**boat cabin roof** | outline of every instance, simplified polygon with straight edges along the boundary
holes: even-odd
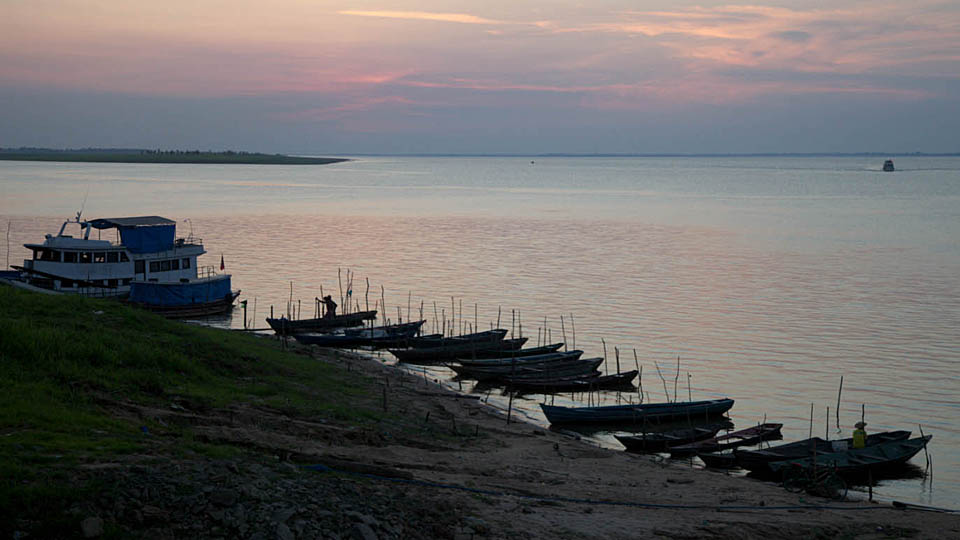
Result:
[[[98,229],[120,228],[176,225],[175,221],[158,216],[141,216],[137,217],[105,218],[94,219],[90,221],[91,226]]]

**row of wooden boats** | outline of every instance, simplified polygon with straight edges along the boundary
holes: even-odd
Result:
[[[564,344],[560,343],[524,348],[528,338],[506,338],[507,329],[496,329],[457,336],[419,335],[425,320],[389,325],[353,328],[376,318],[376,310],[349,314],[309,319],[268,318],[267,322],[277,334],[294,337],[301,344],[345,348],[368,347],[386,349],[402,363],[422,365],[444,365],[455,371],[459,377],[491,384],[502,384],[516,391],[546,393],[571,391],[578,392],[605,389],[632,389],[632,382],[638,374],[636,370],[604,376],[598,369],[602,362],[601,358],[582,359],[583,350],[559,352]]]
[[[781,438],[782,423],[763,423],[740,430],[720,432],[733,426],[728,420],[717,420],[733,406],[731,398],[701,401],[615,405],[594,407],[564,407],[541,404],[541,408],[551,425],[574,426],[611,424],[634,432],[613,434],[616,439],[630,452],[669,453],[673,456],[698,456],[708,467],[741,468],[761,477],[780,477],[784,470],[830,468],[846,478],[864,477],[869,473],[879,473],[903,465],[927,446],[932,435],[910,438],[911,431],[890,431],[868,435],[864,448],[853,448],[852,438],[829,441],[816,437],[772,447],[753,449],[742,448]],[[678,420],[687,425],[671,429],[656,429],[657,425]]]
[[[709,400],[586,407],[568,407],[539,404],[551,425],[568,426],[587,426],[611,424],[631,428],[634,433],[620,433],[613,435],[630,452],[666,452],[674,456],[698,456],[708,467],[741,468],[759,476],[776,477],[787,470],[829,467],[846,478],[901,466],[926,447],[933,436],[910,438],[910,431],[891,431],[869,435],[863,448],[852,449],[852,438],[827,441],[817,437],[766,448],[744,449],[768,441],[782,438],[780,423],[764,423],[731,432],[732,424],[723,415],[733,407],[734,399],[722,398]],[[486,384],[499,384],[516,391],[543,393],[631,388],[638,371],[604,375],[598,370],[603,358],[582,358],[582,350],[562,351],[563,343],[524,348],[527,338],[506,339],[507,330],[497,329],[458,336],[419,335],[425,321],[355,328],[376,317],[376,310],[303,320],[267,318],[267,322],[279,334],[292,336],[302,343],[330,347],[362,347],[386,348],[402,363],[441,365],[449,367],[461,378],[473,379]],[[661,430],[647,429],[670,422],[683,422],[685,426]]]

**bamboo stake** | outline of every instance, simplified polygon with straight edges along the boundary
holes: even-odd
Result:
[[[519,338],[523,338],[522,326],[522,322],[521,315],[519,310],[517,310],[517,314],[518,330]]]
[[[694,401],[692,400],[691,379],[691,375],[688,371],[687,373],[688,389],[688,401]]]
[[[515,309],[511,308],[511,324],[510,337],[514,339],[515,318]]]
[[[674,398],[674,402],[677,402],[678,399],[677,394],[678,381],[680,372],[680,357],[678,354],[677,363],[677,370],[675,378]]]
[[[837,404],[835,413],[836,415],[836,426],[837,434],[841,432],[839,416],[842,389],[843,385],[843,375],[841,375],[840,382],[838,390]]]
[[[437,306],[436,301],[433,302],[434,312],[434,333],[437,333],[439,323],[440,323],[439,317],[437,311]]]
[[[369,277],[367,277],[366,280],[365,301],[365,307],[366,311],[369,311],[369,296],[370,284]]]
[[[927,449],[927,445],[925,441],[923,447],[925,454],[926,459],[926,463],[925,474],[928,470],[932,478],[932,473],[930,461],[930,457]],[[921,434],[921,437],[925,437],[922,429],[922,425],[918,424],[918,427]]]
[[[474,327],[474,331],[477,331],[479,327],[478,320],[478,306],[476,302],[475,305],[475,314]]]
[[[619,375],[621,371],[620,369],[620,365],[619,348],[615,346],[615,353],[616,365],[617,371],[615,372]]]
[[[825,428],[825,440],[829,441],[829,417],[830,407],[828,406],[826,407]]]
[[[573,349],[576,350],[576,339],[575,324],[573,315],[571,312],[570,316],[570,320],[572,328],[572,333]]]
[[[338,285],[340,294],[340,298],[341,300],[340,305],[344,305],[344,298],[342,280],[341,272],[342,274],[341,268],[338,267]]]
[[[501,306],[498,306],[498,312],[497,319],[496,328],[500,329],[501,313]]]
[[[462,297],[459,302],[459,314],[461,329],[461,335],[463,335],[463,328],[464,324],[463,315],[463,306]]]
[[[811,403],[810,411],[809,430],[809,434],[808,438],[812,439],[813,425],[814,409],[814,405],[815,404]]]
[[[670,398],[665,379],[663,376],[658,364],[659,363],[655,361],[655,366],[663,384],[667,402],[670,402]]]
[[[607,369],[607,350],[604,338],[600,338],[603,346],[604,370],[606,373]],[[562,316],[561,319],[562,321]]]
[[[634,347],[633,351],[635,359],[635,366],[639,373],[638,376],[638,392],[639,402],[643,403],[642,377],[642,368],[639,364],[637,353]]]
[[[567,345],[567,341],[565,332],[565,328],[564,319],[562,315],[560,317],[562,329],[564,344],[564,349],[565,353],[568,350]],[[604,355],[605,360],[604,364],[606,364],[606,351]]]

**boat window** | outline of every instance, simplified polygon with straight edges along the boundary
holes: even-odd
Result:
[[[180,266],[180,262],[178,259],[174,259],[170,261],[171,266],[171,270],[179,270]]]
[[[119,253],[117,252],[108,252],[107,255],[107,262],[110,263],[115,263],[119,261]]]
[[[191,267],[191,261],[189,258],[186,258],[182,259],[182,268],[185,269],[190,269]]]
[[[135,273],[145,273],[145,261],[141,260],[137,260],[134,264],[135,264]]]
[[[56,262],[60,262],[60,251],[45,249],[40,252],[40,256],[39,260],[43,261]]]
[[[80,252],[79,255],[79,262],[82,263],[91,263],[92,261],[92,253],[88,252]]]
[[[72,252],[66,251],[68,252],[63,252],[63,262],[70,263],[76,263],[78,260],[78,253]]]
[[[104,252],[95,252],[94,255],[93,262],[96,263],[105,263],[106,261],[106,253]]]
[[[120,262],[129,262],[129,259],[125,252],[119,252]]]
[[[161,271],[167,272],[166,271],[171,271],[171,264],[169,260],[163,260],[165,261],[161,261]]]
[[[150,270],[151,273],[160,271],[160,262],[158,261],[152,261],[149,266]]]

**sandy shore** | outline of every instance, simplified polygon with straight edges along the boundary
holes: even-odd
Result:
[[[367,444],[304,446],[298,458],[339,458],[347,463],[368,464],[423,483],[459,486],[466,490],[435,488],[485,523],[478,532],[491,537],[558,538],[756,538],[772,536],[796,538],[827,537],[882,538],[905,536],[924,538],[960,537],[960,515],[896,509],[888,505],[865,502],[836,503],[807,495],[794,495],[771,483],[664,463],[650,457],[599,448],[565,435],[523,423],[507,423],[502,413],[476,400],[457,396],[411,373],[359,356],[337,353],[329,359],[361,371],[383,383],[386,409],[448,429],[448,436]]]
[[[771,483],[675,465],[651,457],[600,448],[566,435],[521,422],[507,423],[504,413],[472,397],[456,394],[414,373],[356,354],[293,347],[295,351],[366,376],[374,386],[356,405],[386,411],[386,418],[365,426],[338,423],[334,420],[291,417],[280,411],[241,405],[224,409],[194,410],[175,404],[153,408],[127,403],[104,403],[119,416],[148,418],[161,425],[189,424],[196,440],[244,451],[223,459],[187,455],[170,459],[160,434],[153,455],[132,456],[118,463],[90,464],[76,481],[87,482],[94,478],[112,488],[76,511],[95,532],[100,525],[127,535],[155,538],[447,538],[597,539],[624,538],[960,538],[960,514],[895,509],[888,505],[865,502],[838,502],[791,494]]]

